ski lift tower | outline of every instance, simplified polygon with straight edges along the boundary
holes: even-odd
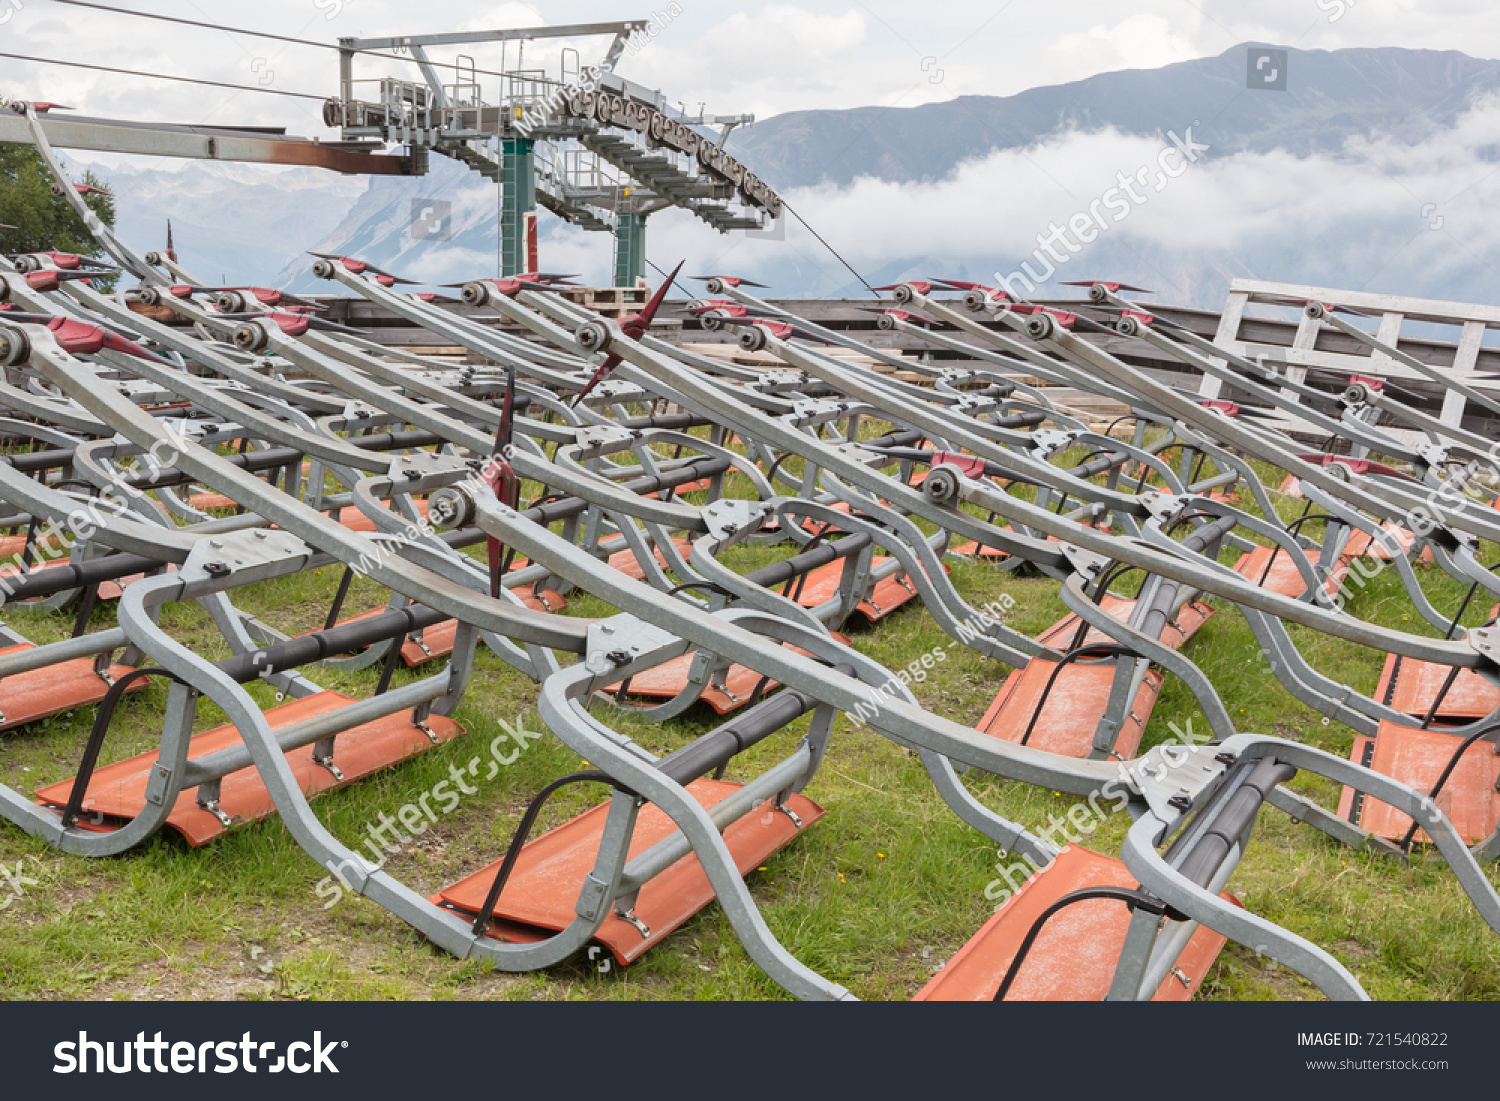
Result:
[[[721,232],[761,229],[780,216],[780,197],[723,149],[731,130],[754,122],[751,115],[718,116],[672,106],[663,93],[617,75],[613,70],[629,45],[646,40],[646,20],[340,40],[340,94],[324,104],[324,123],[340,130],[345,141],[382,141],[406,146],[416,174],[425,173],[431,151],[459,160],[499,184],[498,272],[502,276],[537,270],[536,205],[584,229],[614,234],[614,284],[633,287],[645,278],[645,219],[668,205],[683,208]],[[596,65],[584,67],[577,47],[561,49],[556,69],[526,65],[525,44],[546,40],[605,37],[610,41]],[[355,63],[368,50],[410,56],[422,75],[420,82],[388,76],[355,79]],[[499,44],[499,68],[481,70],[472,55],[458,53],[451,62],[434,63],[429,49]],[[492,102],[485,98],[481,76],[499,77]],[[374,93],[357,94],[367,84]]]

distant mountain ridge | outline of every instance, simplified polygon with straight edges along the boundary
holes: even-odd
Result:
[[[1248,90],[1246,52],[1251,43],[1234,47],[1219,56],[1176,63],[1152,70],[1121,70],[1066,84],[1034,88],[1008,97],[970,96],[911,108],[873,107],[788,112],[732,134],[728,148],[776,188],[804,187],[820,183],[846,185],[863,175],[900,183],[944,179],[961,163],[1002,149],[1023,148],[1067,130],[1091,131],[1112,128],[1124,133],[1152,135],[1193,125],[1196,134],[1213,145],[1213,156],[1281,148],[1300,157],[1315,152],[1338,154],[1350,137],[1381,135],[1406,143],[1417,142],[1434,128],[1449,126],[1479,99],[1500,90],[1500,60],[1477,59],[1459,52],[1390,48],[1290,51],[1287,92]]]

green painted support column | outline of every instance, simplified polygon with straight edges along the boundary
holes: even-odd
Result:
[[[534,247],[536,213],[535,208],[535,166],[532,140],[523,138],[504,138],[502,142],[502,171],[500,184],[499,241],[499,274],[504,277],[528,271],[528,250]]]
[[[646,214],[635,212],[618,212],[615,236],[614,265],[614,285],[618,287],[635,287],[645,275],[645,244]]]

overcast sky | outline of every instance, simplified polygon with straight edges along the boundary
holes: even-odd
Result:
[[[341,36],[371,36],[657,17],[658,31],[647,47],[626,57],[619,70],[693,106],[706,101],[709,111],[767,116],[792,109],[912,105],[967,94],[1006,94],[1122,68],[1147,68],[1219,53],[1247,39],[1314,50],[1387,45],[1460,50],[1480,57],[1500,57],[1500,18],[1490,0],[1264,0],[1248,6],[1236,0],[1138,0],[1130,5],[1094,0],[1039,4],[1016,0],[935,4],[870,0],[723,4],[692,0],[595,0],[489,4],[436,0],[418,4],[381,0],[105,0],[109,4],[327,43]],[[70,7],[48,0],[0,0],[0,50],[326,96],[336,90],[336,58],[332,51]],[[66,103],[96,114],[191,123],[286,125],[294,134],[324,135],[315,101],[195,87],[0,59],[0,92]],[[498,67],[499,47],[470,48],[480,67]],[[608,39],[579,39],[585,62],[601,53]],[[378,76],[385,62],[363,62],[358,75]]]

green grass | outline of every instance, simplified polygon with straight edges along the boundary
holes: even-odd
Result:
[[[38,881],[0,912],[0,995],[11,998],[275,998],[756,999],[785,997],[751,962],[719,909],[712,904],[632,966],[603,972],[583,955],[540,974],[510,975],[448,957],[374,903],[348,896],[329,909],[315,891],[327,873],[300,850],[279,820],[270,818],[194,851],[169,829],[122,857],[91,861],[58,853],[13,827],[0,828],[0,861]],[[826,763],[806,793],[828,811],[821,822],[747,878],[771,930],[802,961],[866,999],[908,998],[991,914],[984,887],[995,878],[995,847],[957,820],[938,797],[915,756],[841,718]],[[1493,998],[1500,994],[1500,952],[1442,860],[1420,855],[1406,867],[1356,853],[1269,809],[1230,887],[1250,909],[1330,950],[1379,999]],[[333,834],[356,845],[367,823],[412,801],[487,747],[503,720],[541,731],[534,685],[482,649],[471,686],[456,715],[468,736],[312,803]],[[523,805],[543,784],[583,763],[549,734],[390,861],[387,870],[427,894],[500,856]],[[1240,730],[1294,739],[1345,756],[1354,735],[1296,702],[1273,680],[1243,619],[1222,601],[1184,652],[1211,676]],[[0,779],[21,792],[70,777],[93,717],[87,709],[0,736]],[[952,581],[975,607],[1008,594],[1015,602],[1010,625],[1033,634],[1065,615],[1055,582],[1005,572],[988,563],[955,560]],[[959,646],[913,691],[927,708],[967,724],[979,720],[1009,670]],[[339,573],[327,568],[236,591],[237,605],[292,633],[320,625]],[[1310,985],[1233,945],[1211,970],[1200,997],[1208,999],[1316,998]],[[855,647],[893,669],[948,641],[915,601],[871,629],[849,628]],[[964,781],[985,805],[1034,829],[1074,803],[1070,797],[971,772]],[[1373,691],[1384,656],[1295,627],[1292,634],[1312,664],[1365,692]],[[105,762],[151,749],[167,689],[155,683],[123,701],[109,734]],[[1392,569],[1352,599],[1349,611],[1370,621],[1435,635],[1411,613]],[[661,725],[602,710],[599,716],[661,754],[716,724],[702,707],[679,720]],[[1188,691],[1169,677],[1148,727],[1144,748],[1166,739],[1171,723],[1203,722]],[[211,622],[193,606],[170,606],[162,623],[210,659],[228,654]],[[806,719],[732,763],[727,778],[748,778],[795,746]],[[71,616],[12,611],[11,624],[38,642],[65,636]],[[543,815],[544,828],[578,813],[600,797],[596,787],[560,791]],[[368,695],[379,670],[345,673],[312,669],[306,673],[324,687]],[[1438,607],[1456,608],[1464,588],[1433,569],[1422,577]],[[1119,815],[1101,826],[1088,847],[1114,855],[1128,823]],[[360,580],[345,605],[350,613],[383,603],[384,591]],[[745,571],[788,552],[737,547],[728,562]],[[1300,776],[1292,785],[1332,808],[1339,793],[1325,782]],[[567,614],[609,615],[601,601],[578,594]],[[197,716],[200,731],[224,721],[205,701]],[[94,629],[111,622],[111,607],[96,609]],[[265,707],[274,703],[264,685],[250,688]],[[729,491],[743,496],[749,484],[731,477]]]

